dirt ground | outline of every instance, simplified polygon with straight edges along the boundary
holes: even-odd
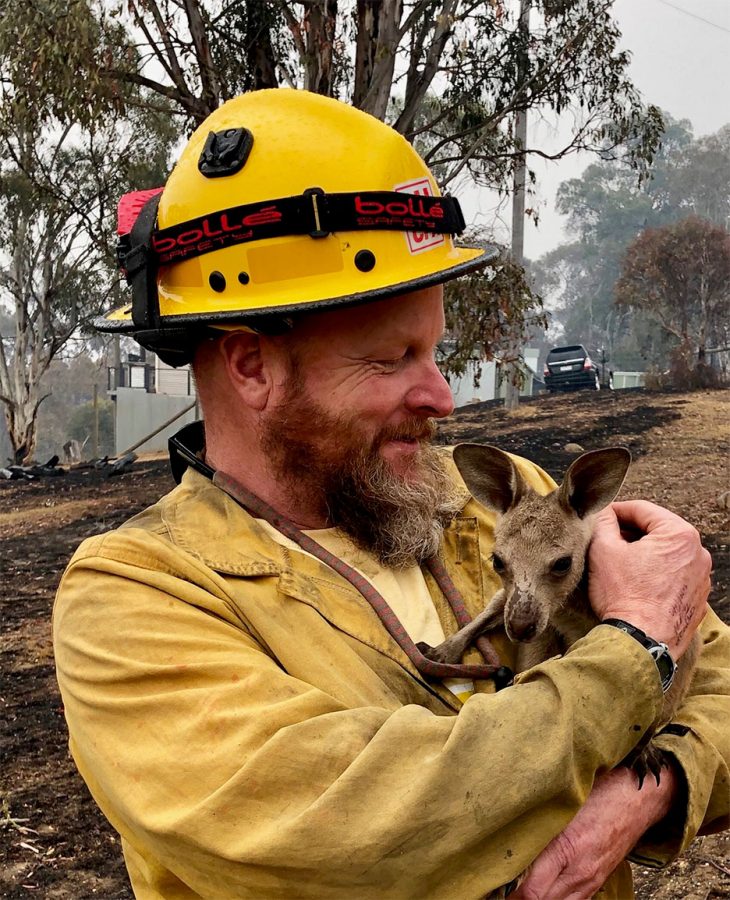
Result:
[[[0,660],[3,729],[0,741],[2,768],[0,871],[0,896],[10,899],[35,897],[74,900],[96,897],[112,900],[131,897],[117,837],[98,812],[68,757],[63,713],[55,682],[50,634],[50,614],[55,587],[66,562],[83,537],[113,528],[173,486],[164,459],[137,461],[131,473],[108,480],[92,469],[29,483],[0,481],[0,573],[3,631]],[[642,497],[659,502],[687,518],[699,529],[714,559],[715,573],[711,602],[723,619],[730,624],[730,510],[717,501],[730,487],[730,390],[684,394],[660,394],[643,391],[587,393],[533,398],[512,415],[492,404],[475,404],[457,411],[441,430],[442,442],[476,441],[494,444],[532,459],[559,479],[575,454],[562,449],[570,441],[589,449],[616,444],[627,446],[635,457],[621,497]],[[713,900],[730,897],[730,833],[699,838],[682,858],[662,872],[636,869],[638,896],[644,900]]]

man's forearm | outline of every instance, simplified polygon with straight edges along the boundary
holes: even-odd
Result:
[[[682,803],[683,788],[682,777],[672,765],[663,769],[659,785],[649,776],[639,791],[636,775],[626,767],[618,767],[597,780],[585,804],[563,832],[547,845],[530,868],[527,877],[514,896],[518,900],[549,897],[553,900],[560,900],[564,897],[591,896],[606,882],[610,875],[647,831],[670,816],[675,805]]]
[[[621,803],[625,811],[625,816],[632,819],[637,841],[650,829],[672,815],[673,808],[679,815],[676,805],[681,801],[683,795],[682,778],[673,764],[669,763],[666,767],[662,768],[659,785],[651,775],[647,774],[641,789],[639,791],[636,773],[622,766],[609,773],[604,782],[597,785],[600,796],[602,790],[615,792],[617,802]],[[684,817],[685,812],[683,808],[680,814]]]

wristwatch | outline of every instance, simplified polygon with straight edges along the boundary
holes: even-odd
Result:
[[[601,623],[610,625],[630,635],[642,645],[650,654],[654,660],[660,675],[663,693],[667,693],[673,682],[676,669],[676,665],[665,643],[656,641],[647,635],[639,628],[623,620],[617,619],[605,619]]]

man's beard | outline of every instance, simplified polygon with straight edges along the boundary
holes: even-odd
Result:
[[[415,417],[397,427],[385,427],[369,442],[365,440],[355,417],[343,415],[333,416],[308,397],[301,384],[293,383],[286,402],[268,417],[261,432],[262,447],[268,453],[272,472],[279,482],[285,485],[295,508],[316,509],[319,517],[348,535],[356,545],[374,554],[384,566],[401,569],[420,563],[437,553],[444,529],[461,507],[461,501],[441,457],[430,443],[436,430],[434,422]],[[403,474],[397,474],[378,452],[389,440],[414,439],[420,443]]]

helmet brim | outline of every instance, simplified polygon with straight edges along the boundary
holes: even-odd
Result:
[[[279,306],[268,305],[260,308],[174,315],[166,315],[160,323],[160,332],[168,328],[178,331],[184,328],[190,328],[252,322],[259,318],[285,317],[297,313],[321,311],[338,307],[359,305],[411,292],[450,281],[471,273],[490,264],[500,256],[501,248],[492,244],[479,247],[458,247],[459,262],[417,278],[365,291],[328,298],[317,297],[311,300]],[[94,320],[94,326],[99,332],[134,335],[138,329],[132,318],[132,305],[128,303]]]

